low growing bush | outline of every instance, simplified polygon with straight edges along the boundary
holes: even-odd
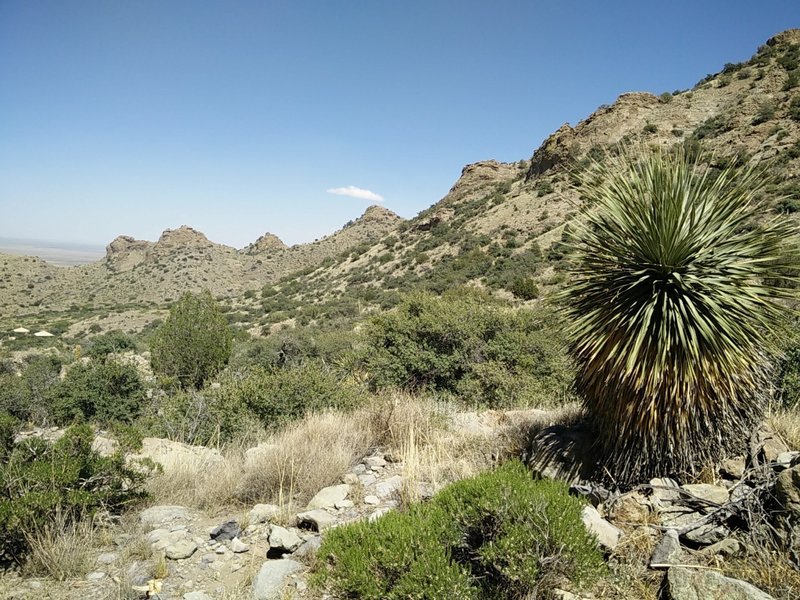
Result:
[[[393,512],[372,523],[362,522],[334,529],[327,534],[318,554],[319,564],[315,582],[336,594],[367,599],[434,598],[509,598],[534,597],[537,593],[568,581],[578,584],[589,583],[604,572],[603,559],[594,539],[586,530],[581,520],[582,502],[569,495],[563,483],[547,480],[533,480],[521,462],[511,462],[495,471],[449,485],[428,503],[412,505],[407,512]]]
[[[0,564],[21,563],[29,551],[29,540],[31,536],[52,526],[56,517],[71,522],[77,522],[100,511],[118,512],[130,504],[143,498],[142,486],[145,476],[126,465],[122,454],[102,457],[92,449],[93,431],[88,425],[71,427],[58,442],[50,444],[38,438],[31,438],[15,445],[0,463]]]

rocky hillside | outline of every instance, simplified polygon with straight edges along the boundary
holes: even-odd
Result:
[[[789,30],[770,39],[749,61],[725,66],[690,89],[655,94],[640,92],[622,94],[612,105],[602,106],[574,127],[565,123],[537,148],[530,159],[512,163],[485,161],[466,166],[457,182],[444,198],[376,243],[302,274],[302,279],[287,279],[267,291],[260,306],[277,313],[277,318],[263,317],[265,323],[289,316],[308,319],[321,311],[309,303],[327,305],[337,310],[357,304],[362,312],[372,306],[391,306],[393,294],[414,287],[442,291],[455,285],[470,284],[524,300],[547,295],[564,281],[562,236],[582,204],[576,178],[595,160],[633,145],[704,148],[714,153],[714,167],[766,160],[776,182],[767,188],[772,215],[783,213],[795,219],[800,203],[800,30]],[[258,299],[251,299],[253,309]]]
[[[200,232],[186,226],[164,232],[156,242],[137,240],[128,236],[119,236],[108,245],[104,259],[92,264],[66,268],[53,266],[37,258],[0,255],[0,313],[7,317],[24,315],[42,311],[74,311],[76,306],[120,310],[122,306],[155,307],[168,303],[187,291],[209,289],[215,296],[233,296],[257,289],[292,272],[314,266],[360,244],[375,242],[402,222],[401,218],[385,208],[372,206],[358,219],[331,235],[310,243],[288,247],[273,234],[267,233],[242,250],[211,242]]]

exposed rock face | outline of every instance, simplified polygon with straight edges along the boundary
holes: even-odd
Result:
[[[243,252],[250,255],[279,250],[287,248],[286,244],[277,236],[274,234],[268,232],[261,236],[254,242],[243,249]]]
[[[518,172],[515,164],[504,163],[494,160],[486,160],[466,165],[462,170],[461,176],[451,189],[450,194],[461,191],[466,187],[473,187],[482,183],[490,183],[500,181],[507,178],[512,177]]]
[[[539,148],[535,151],[531,160],[531,164],[527,175],[527,179],[532,179],[557,166],[566,164],[573,157],[573,144],[575,140],[575,131],[567,122],[555,132],[549,136]]]
[[[143,240],[137,240],[130,236],[123,235],[116,238],[106,247],[106,254],[104,261],[108,268],[116,272],[126,271],[131,269],[144,260],[153,243]]]
[[[390,223],[395,224],[403,221],[403,218],[392,211],[380,205],[370,205],[359,219],[359,221],[375,223]]]
[[[726,577],[713,570],[698,570],[681,567],[673,567],[668,570],[666,587],[669,600],[774,600],[772,596],[765,593],[754,586],[746,582]]]

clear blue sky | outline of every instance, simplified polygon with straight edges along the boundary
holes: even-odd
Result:
[[[164,229],[188,223],[215,241],[240,247],[269,230],[289,243],[313,240],[361,214],[371,200],[326,192],[351,185],[381,195],[383,205],[408,218],[443,197],[466,163],[492,158],[509,162],[529,157],[544,138],[566,121],[574,124],[627,90],[660,92],[689,87],[725,63],[745,60],[775,32],[800,25],[798,1],[623,1],[321,0],[315,1],[105,0],[0,0],[0,236],[105,243],[120,233],[153,240]]]

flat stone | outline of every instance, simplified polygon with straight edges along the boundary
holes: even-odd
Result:
[[[789,513],[792,518],[800,518],[800,465],[782,471],[778,474],[774,489],[774,497],[782,508]]]
[[[254,600],[279,600],[288,578],[294,573],[302,569],[301,563],[290,559],[279,559],[265,562],[261,567],[252,584],[252,592]]]
[[[336,502],[334,506],[336,509],[341,510],[352,508],[355,506],[353,502],[353,501],[347,499]]]
[[[189,540],[181,540],[165,548],[165,553],[167,558],[173,560],[182,560],[191,557],[197,549],[197,545],[193,542]]]
[[[790,468],[799,462],[800,462],[800,452],[796,451],[787,451],[789,452],[784,452],[778,455],[775,462],[777,467],[785,469]]]
[[[113,564],[119,560],[119,554],[114,552],[109,552],[107,553],[101,553],[97,558],[97,564]]]
[[[618,544],[622,534],[621,530],[602,518],[598,511],[592,505],[588,505],[583,508],[582,519],[584,524],[588,531],[596,536],[601,547],[607,550],[613,551]]]
[[[364,503],[368,505],[377,505],[380,503],[380,499],[377,496],[373,495],[368,495],[364,497]]]
[[[292,552],[301,545],[303,540],[294,532],[282,527],[274,525],[271,529],[269,537],[269,544],[271,548]]]
[[[743,476],[745,471],[746,465],[744,457],[736,457],[723,460],[720,464],[720,472],[724,475],[737,480],[741,479]]]
[[[315,509],[313,510],[297,514],[298,523],[302,526],[309,526],[318,531],[322,531],[335,524],[336,518],[327,512],[321,509]]]
[[[241,533],[241,529],[236,520],[229,520],[212,529],[210,533],[211,539],[222,541],[231,540],[236,537]]]
[[[374,491],[379,498],[386,498],[392,495],[399,490],[400,490],[403,484],[403,478],[398,475],[389,478],[376,484]]]
[[[373,485],[377,481],[377,477],[373,474],[363,474],[357,476],[359,482],[362,486],[367,487]]]
[[[378,468],[385,467],[387,463],[383,456],[372,456],[364,459],[364,464],[368,467],[373,469]]]
[[[693,569],[675,566],[667,570],[666,585],[666,592],[670,600],[774,600],[774,598],[747,582],[726,577],[716,571],[709,569]]]
[[[343,501],[350,492],[350,485],[346,484],[340,484],[321,489],[311,500],[307,506],[307,510],[311,510],[319,508],[330,508],[335,506],[337,502]]]
[[[652,491],[652,497],[657,500],[662,504],[668,504],[680,498],[680,494],[678,490],[679,486],[675,480],[668,478],[653,478],[649,483],[653,486]]]
[[[733,538],[727,538],[710,545],[700,551],[703,554],[708,555],[735,556],[741,554],[744,549],[743,545],[737,540]]]
[[[248,512],[248,520],[250,524],[258,524],[268,522],[280,512],[280,508],[276,505],[270,504],[257,504]]]
[[[87,574],[86,579],[89,581],[98,581],[106,578],[107,576],[108,575],[104,572],[96,571],[95,572],[91,572]]]
[[[720,486],[708,484],[685,484],[680,488],[697,497],[712,503],[720,505],[726,503],[729,499],[729,493],[727,489]]]
[[[171,532],[162,533],[156,537],[154,536],[155,541],[151,541],[152,548],[157,551],[162,550],[181,541],[186,539],[187,533],[186,531],[177,531]]]
[[[699,545],[710,545],[723,540],[729,536],[730,532],[726,527],[709,523],[692,530],[686,532],[681,536],[686,540]]]
[[[304,542],[294,553],[294,555],[303,558],[313,556],[318,550],[321,545],[321,536],[315,535]]]
[[[177,521],[182,520],[187,521],[191,519],[191,514],[188,508],[180,506],[159,505],[146,509],[139,514],[139,518],[140,522],[146,525],[173,524]]]
[[[762,451],[766,460],[771,463],[774,463],[781,454],[789,451],[789,448],[778,438],[770,434],[766,434],[765,439],[763,439],[763,447]]]
[[[192,591],[182,595],[183,600],[213,600],[213,598],[204,591]]]
[[[237,537],[236,537],[231,540],[230,547],[233,553],[244,553],[249,551],[249,545],[243,542]]]
[[[681,547],[677,531],[673,529],[669,529],[664,534],[661,540],[654,550],[653,554],[650,560],[650,568],[657,569],[665,569],[677,564],[681,564],[683,555],[683,551]]]

